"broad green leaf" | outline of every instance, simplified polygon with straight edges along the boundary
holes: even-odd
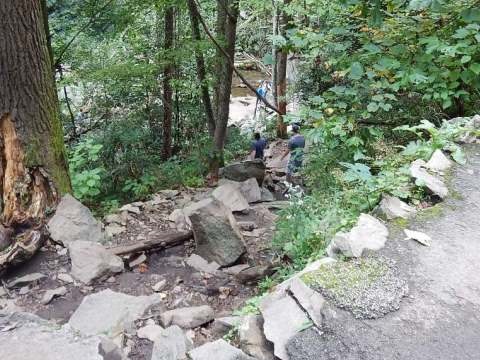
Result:
[[[461,63],[463,64],[467,63],[471,60],[471,56],[467,55],[464,55],[461,59]]]
[[[464,21],[470,23],[480,22],[480,10],[476,8],[468,8],[470,9],[466,9],[461,12],[461,15]]]
[[[373,112],[377,112],[379,108],[379,107],[378,103],[374,102],[370,102],[367,107],[367,111],[373,113]]]
[[[480,63],[475,63],[471,64],[469,68],[470,70],[471,71],[477,75],[480,75]]]
[[[354,80],[360,80],[364,73],[364,70],[362,64],[358,62],[353,62],[350,69],[350,78]]]

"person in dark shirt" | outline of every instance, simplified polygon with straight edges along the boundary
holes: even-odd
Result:
[[[267,145],[267,143],[265,139],[261,137],[260,133],[256,132],[254,135],[254,141],[252,141],[250,159],[264,159],[264,151]]]
[[[295,123],[292,127],[293,134],[288,143],[288,148],[283,155],[282,159],[286,157],[290,153],[290,158],[288,162],[287,169],[287,173],[286,180],[291,183],[293,175],[300,169],[303,163],[303,157],[305,145],[305,137],[300,134],[300,126]]]

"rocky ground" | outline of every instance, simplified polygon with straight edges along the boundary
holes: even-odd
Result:
[[[374,214],[361,214],[352,230],[336,233],[326,250],[327,256],[314,262],[261,297],[248,313],[235,313],[256,292],[256,282],[273,272],[278,260],[271,247],[276,211],[284,206],[283,164],[279,157],[286,143],[278,141],[268,153],[267,167],[260,161],[248,161],[229,165],[223,171],[223,178],[216,188],[161,191],[147,201],[127,205],[98,223],[84,206],[70,196],[65,196],[48,224],[51,239],[31,261],[3,276],[0,291],[0,358],[9,360],[64,359],[66,354],[72,359],[232,360],[395,359],[477,359],[479,354],[480,318],[480,284],[478,272],[480,245],[478,216],[480,157],[479,146],[467,147],[469,161],[465,167],[455,167],[447,155],[438,149],[428,162],[416,160],[410,166],[411,183],[422,184],[438,204],[430,209],[415,208],[386,193]]]

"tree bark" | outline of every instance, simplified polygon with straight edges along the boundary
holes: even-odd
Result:
[[[272,88],[273,102],[276,107],[278,107],[277,83],[278,81],[278,67],[277,69],[278,49],[274,44],[272,47],[272,58],[273,62],[272,67]],[[273,16],[273,36],[278,35],[278,10],[276,5],[275,0],[272,0]]]
[[[277,67],[277,85],[278,109],[280,110],[280,114],[277,115],[277,128],[276,130],[278,138],[286,138],[287,134],[287,127],[284,121],[284,116],[286,113],[287,101],[286,97],[287,91],[287,86],[286,75],[287,69],[288,49],[284,46],[279,53]],[[291,0],[284,0],[284,8],[282,11],[280,26],[281,33],[283,37],[286,37],[286,31],[289,25],[290,18],[286,11],[285,7],[287,7]]]
[[[224,55],[220,49],[217,49],[216,68],[216,72],[217,76],[215,90],[215,112],[216,124],[214,136],[214,152],[211,165],[211,175],[214,180],[218,179],[218,171],[220,166],[223,165],[223,155],[229,115],[229,109],[233,71],[233,67],[229,62],[235,58],[235,52],[237,21],[239,12],[238,5],[238,0],[217,0],[217,23],[216,25],[217,37],[221,43],[224,43],[224,49],[227,56]]]
[[[211,102],[208,85],[206,81],[206,69],[203,55],[200,49],[196,45],[195,50],[195,55],[197,71],[197,77],[200,84],[201,96],[205,111],[209,133],[212,138],[214,137],[215,129],[215,119]],[[199,42],[202,40],[200,32],[198,19],[199,17],[198,11],[195,4],[195,0],[187,0],[191,22],[192,36],[195,41]]]
[[[162,156],[163,160],[167,160],[171,157],[172,151],[172,125],[173,103],[173,92],[171,84],[174,73],[174,64],[172,58],[172,54],[174,39],[174,22],[175,12],[173,6],[169,6],[165,11],[165,15],[164,50],[168,57],[168,62],[164,68],[163,77],[163,102],[164,106],[163,117],[163,141]]]
[[[32,255],[44,239],[42,225],[49,210],[55,207],[61,194],[71,191],[63,139],[63,131],[59,115],[59,104],[52,69],[52,61],[49,53],[44,12],[41,1],[17,0],[15,1],[0,1],[0,87],[0,168],[1,222],[7,227],[14,228],[14,240],[9,247],[0,253],[0,271],[9,264],[18,262]]]

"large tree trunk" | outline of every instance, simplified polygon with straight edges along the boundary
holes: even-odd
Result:
[[[200,84],[201,96],[205,111],[209,133],[212,138],[214,137],[215,127],[215,119],[209,93],[208,84],[206,80],[206,70],[205,63],[202,51],[197,46],[195,49],[195,53],[197,72],[197,77]],[[187,0],[191,22],[192,34],[193,39],[198,42],[202,40],[199,27],[199,15],[196,7],[195,0]]]
[[[238,0],[217,0],[217,25],[216,23],[217,38],[223,45],[228,58],[217,48],[216,70],[215,103],[215,112],[216,124],[214,136],[214,152],[211,167],[211,175],[214,180],[218,178],[218,172],[219,168],[223,163],[223,155],[228,123],[230,99],[233,73],[233,67],[231,63],[235,57],[235,52],[236,34],[238,14]]]
[[[287,93],[287,83],[286,79],[287,67],[288,51],[284,46],[280,52],[278,57],[277,70],[277,85],[278,107],[280,114],[277,114],[277,138],[285,138],[287,135],[287,127],[284,121],[283,117],[286,113],[287,101],[286,97]],[[286,37],[287,28],[289,27],[290,18],[286,11],[285,7],[290,3],[290,0],[284,0],[284,8],[282,12],[280,25],[281,27],[281,33],[283,37]]]
[[[174,64],[172,58],[172,54],[174,38],[174,23],[175,11],[173,6],[169,6],[165,11],[165,17],[164,48],[165,52],[169,58],[168,62],[164,69],[163,76],[163,102],[164,106],[163,131],[163,143],[162,156],[163,160],[167,160],[171,157],[172,151],[172,125],[173,103],[173,92],[171,84],[174,73]]]
[[[0,271],[8,265],[19,262],[32,255],[41,244],[43,239],[43,221],[50,210],[55,207],[61,194],[71,191],[66,161],[62,127],[59,116],[59,107],[52,69],[52,62],[48,46],[44,10],[40,1],[24,0],[0,1],[0,84],[0,164],[1,223],[13,233],[12,243],[0,250]]]

